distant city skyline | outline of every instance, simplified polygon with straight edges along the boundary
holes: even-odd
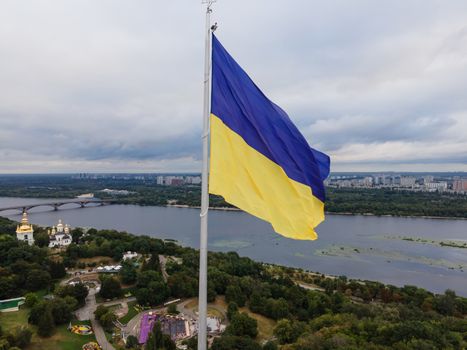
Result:
[[[24,3],[8,0],[0,5],[0,91],[0,173],[158,172],[200,172],[201,147],[204,7],[199,2],[170,2],[107,0],[97,2],[89,0],[40,0]],[[367,0],[327,2],[298,0],[293,3],[243,0],[227,1],[219,0],[214,6],[213,20],[219,23],[218,36],[229,51],[268,96],[288,113],[312,146],[329,154],[332,160],[331,171],[396,172],[413,171],[422,172],[467,171],[467,1],[375,2]]]

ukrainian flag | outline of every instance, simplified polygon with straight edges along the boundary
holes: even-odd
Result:
[[[271,223],[275,231],[284,236],[295,239],[312,240],[317,238],[314,228],[324,220],[324,209],[325,193],[323,181],[329,176],[330,160],[327,155],[311,148],[305,139],[283,110],[267,98],[213,35],[212,40],[212,86],[210,128],[211,138],[209,192],[223,196],[226,201],[251,214]]]

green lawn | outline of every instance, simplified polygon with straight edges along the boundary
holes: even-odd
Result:
[[[52,349],[63,350],[80,350],[85,343],[92,341],[96,341],[94,335],[86,335],[88,336],[74,334],[67,329],[68,325],[62,325],[58,327],[57,326],[56,331],[52,337],[46,338],[34,337],[33,340],[37,340],[37,346],[30,346],[29,349],[40,350]],[[73,321],[72,324],[86,324],[90,325],[90,321]]]
[[[95,335],[84,336],[75,334],[68,331],[68,325],[62,325],[56,328],[55,332],[50,338],[41,338],[36,333],[36,327],[29,325],[29,328],[33,331],[33,335],[31,343],[26,350],[80,350],[84,344],[91,341],[95,341]],[[0,316],[0,324],[3,330],[7,331],[21,325],[28,325],[27,321],[29,312],[28,308],[22,307],[19,312],[1,313]],[[72,321],[72,324],[91,324],[87,321]]]
[[[124,316],[119,319],[119,321],[123,324],[127,324],[132,318],[138,314],[138,310],[134,309],[137,304],[136,300],[128,303],[128,313]]]
[[[27,322],[29,313],[29,309],[24,307],[21,307],[19,311],[15,312],[0,313],[0,325],[4,331],[15,328],[16,326],[23,325],[27,325]]]
[[[258,334],[257,338],[260,342],[270,340],[273,336],[273,331],[277,322],[262,315],[251,312],[247,307],[243,307],[239,310],[248,314],[249,316],[257,321],[258,329]]]

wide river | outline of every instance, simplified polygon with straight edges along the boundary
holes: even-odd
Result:
[[[242,212],[211,210],[209,214],[209,249],[215,251],[235,251],[254,260],[301,268],[322,273],[379,281],[400,286],[407,284],[420,286],[435,292],[443,292],[449,288],[467,297],[467,249],[440,246],[439,242],[448,240],[460,243],[467,242],[467,220],[449,220],[414,218],[328,215],[326,221],[318,227],[319,240],[314,241],[298,241],[284,238],[274,233],[269,224]],[[62,210],[54,211],[46,207],[35,208],[30,211],[30,222],[51,227],[60,219],[74,227],[89,227],[113,229],[162,238],[176,239],[182,245],[196,248],[199,244],[199,209],[126,205],[114,205],[90,208],[80,208],[67,204]],[[0,208],[10,206],[53,201],[49,199],[11,198],[0,197]],[[7,211],[0,214],[15,220],[21,219],[18,211]],[[401,237],[421,238],[427,242],[406,241]]]

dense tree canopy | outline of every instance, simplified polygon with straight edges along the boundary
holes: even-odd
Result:
[[[217,350],[229,349],[274,350],[279,342],[281,350],[323,349],[464,349],[467,345],[467,300],[448,290],[443,294],[435,294],[414,286],[397,287],[376,282],[351,280],[344,277],[332,278],[305,271],[255,262],[236,253],[221,253],[209,252],[209,278],[208,293],[211,300],[217,295],[225,296],[228,306],[227,315],[230,323],[226,332],[214,341],[212,349]],[[102,276],[102,297],[109,298],[120,295],[120,279],[127,282],[140,305],[155,307],[170,299],[196,296],[199,264],[199,254],[196,250],[167,241],[110,230],[95,230],[91,229],[57,258],[51,261],[45,248],[25,245],[6,235],[0,241],[0,296],[17,296],[44,286],[63,274],[64,265],[74,266],[80,258],[100,257],[121,258],[121,253],[128,250],[135,251],[142,256],[139,267],[124,263],[125,271],[111,276]],[[87,289],[83,284],[58,286],[55,291],[55,305],[45,301],[31,300],[30,322],[42,329],[48,324],[51,328],[68,320],[70,312],[86,299]],[[250,312],[278,321],[274,330],[275,341],[259,345],[257,323]],[[159,255],[170,256],[167,266],[168,279],[164,279],[159,262]],[[104,324],[112,325],[116,317],[105,310],[98,318]],[[304,282],[314,286],[313,290],[302,288],[296,281]],[[160,341],[153,334],[150,346]]]

